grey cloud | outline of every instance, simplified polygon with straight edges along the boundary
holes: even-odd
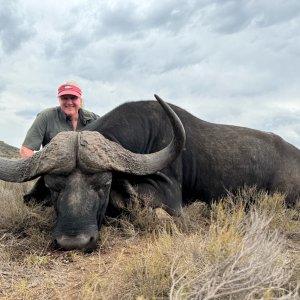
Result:
[[[6,90],[7,86],[7,84],[4,80],[0,80],[0,96],[2,92]]]
[[[258,11],[260,14],[260,18],[258,18],[256,24],[259,26],[264,27],[271,26],[275,24],[280,24],[280,23],[293,20],[295,18],[299,17],[300,13],[300,2],[297,0],[290,0],[287,6],[287,2],[283,0],[276,1],[272,1],[272,3],[270,6],[270,2],[266,0],[255,3],[252,7],[252,11]]]
[[[115,66],[118,70],[122,69],[129,70],[135,63],[135,57],[133,49],[119,48],[113,52],[113,59]]]
[[[7,53],[13,52],[19,48],[21,44],[33,36],[34,32],[35,32],[33,28],[31,28],[27,21],[25,16],[22,13],[18,1],[2,1],[0,8],[0,39],[3,50]]]
[[[93,73],[94,68],[96,72],[97,66],[93,65],[98,60],[101,65],[104,61],[108,59],[112,61],[110,66],[122,69],[130,68],[137,63],[141,62],[139,57],[144,55],[140,45],[134,48],[126,46],[136,40],[143,44],[147,43],[148,37],[152,31],[160,31],[153,34],[159,39],[164,38],[164,34],[170,34],[172,40],[172,35],[183,31],[189,23],[189,19],[194,15],[199,8],[198,2],[193,0],[187,1],[176,0],[178,1],[167,1],[163,3],[156,3],[147,7],[144,12],[140,6],[132,2],[121,2],[116,6],[113,7],[107,4],[91,1],[81,6],[68,15],[67,14],[66,23],[58,28],[62,34],[56,43],[46,41],[44,55],[49,59],[69,60],[71,70],[83,73],[89,67]],[[177,59],[173,56],[159,68],[164,72],[175,68],[176,62],[181,61],[181,65],[184,65],[184,59],[179,50],[176,50]],[[196,53],[195,49],[184,45],[188,51],[185,56],[190,61],[193,57],[189,54]],[[106,53],[108,44],[109,43],[114,46],[112,53]],[[89,52],[90,48],[99,49],[98,53],[93,52]],[[89,78],[93,77],[93,74],[89,74]],[[86,57],[86,53],[89,53],[89,58]],[[78,63],[84,68],[79,68]],[[182,47],[179,43],[178,48]],[[104,64],[109,65],[106,61]],[[162,52],[158,55],[162,56]],[[153,59],[150,55],[149,59]],[[81,61],[85,61],[84,65]]]
[[[272,115],[266,120],[263,123],[266,128],[275,128],[288,126],[293,127],[300,123],[300,115],[293,115],[290,113],[284,112],[278,113]]]
[[[114,34],[126,34],[134,38],[139,38],[142,31],[153,29],[159,29],[173,32],[178,30],[185,26],[188,20],[195,11],[195,1],[182,1],[165,1],[148,7],[146,12],[142,11],[136,4],[125,2],[117,7],[111,8],[107,7],[101,15],[101,24],[99,33]]]
[[[261,129],[274,132],[285,139],[287,141],[300,148],[300,116],[298,115],[286,112],[276,113],[272,113],[265,118],[261,125]]]
[[[230,34],[238,32],[252,26],[262,27],[266,27],[281,23],[286,21],[290,21],[300,15],[300,3],[296,0],[289,1],[288,6],[286,1],[278,0],[280,1],[272,1],[271,4],[269,0],[251,1],[242,2],[239,0],[226,0],[222,1],[214,0],[209,3],[204,11],[203,18],[203,23],[213,30],[223,34]]]
[[[44,54],[47,59],[67,63],[68,70],[62,70],[62,73],[67,72],[74,73],[88,80],[95,80],[114,81],[120,77],[128,76],[128,72],[139,72],[145,69],[159,73],[167,72],[176,68],[184,67],[200,61],[198,51],[191,41],[184,41],[184,29],[189,23],[189,19],[197,10],[196,1],[184,1],[178,0],[152,4],[143,11],[141,5],[131,2],[120,2],[117,6],[113,7],[107,4],[91,1],[67,13],[64,24],[56,27],[61,34],[49,40],[44,43]],[[182,41],[178,40],[178,45],[172,45],[174,34],[182,36]],[[160,48],[153,49],[153,44]]]
[[[83,33],[78,33],[74,32],[74,33],[64,35],[61,41],[60,45],[60,49],[58,49],[60,55],[67,61],[77,63],[73,60],[77,58],[76,55],[82,51],[83,56],[84,54],[84,50],[89,43],[88,36]]]
[[[135,2],[128,1],[124,2],[120,2],[115,5],[111,5],[105,2],[101,2],[89,1],[73,11],[73,14],[69,16],[70,18],[64,26],[59,28],[63,31],[71,35],[76,32],[78,33],[76,24],[87,25],[83,27],[89,29],[81,33],[85,36],[89,36],[90,41],[102,39],[116,35],[126,35],[126,38],[139,39],[143,37],[147,34],[147,30],[164,30],[170,32],[175,32],[181,30],[188,24],[188,21],[203,5],[201,1],[189,0],[185,1],[179,0],[170,0],[162,2],[154,1],[152,4],[144,6]]]
[[[249,25],[252,16],[248,13],[247,9],[247,5],[241,3],[236,1],[225,1],[223,2],[219,2],[216,6],[212,8],[211,12],[212,16],[214,22],[213,23],[210,17],[207,22],[209,26],[211,26],[217,31],[221,33],[225,33],[229,34],[237,32],[245,28]]]
[[[15,114],[20,117],[23,117],[24,119],[31,120],[36,117],[36,116],[38,112],[35,108],[35,110],[29,110],[26,109],[17,111],[16,112]]]
[[[46,41],[44,44],[44,54],[46,58],[47,59],[51,59],[56,57],[58,53],[58,47],[57,43],[53,43],[55,42],[53,41],[49,40],[51,41]]]

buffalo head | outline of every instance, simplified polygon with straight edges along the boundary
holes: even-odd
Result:
[[[23,182],[31,180],[40,176],[44,176],[46,186],[50,189],[53,203],[57,214],[57,220],[54,232],[54,242],[58,248],[67,250],[74,249],[92,250],[96,248],[99,235],[98,231],[101,226],[108,204],[113,172],[120,172],[135,175],[146,175],[155,173],[169,165],[182,151],[185,141],[185,133],[182,123],[174,112],[166,103],[156,96],[157,99],[165,111],[172,124],[174,137],[167,147],[157,152],[149,154],[141,154],[133,153],[125,149],[120,145],[107,139],[98,132],[85,131],[79,132],[61,132],[44,148],[29,158],[16,161],[0,159],[0,179],[13,182]]]

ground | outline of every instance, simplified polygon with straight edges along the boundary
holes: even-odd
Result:
[[[300,273],[300,259],[299,206],[293,209],[285,209],[283,194],[268,195],[253,188],[241,192],[237,195],[231,195],[210,207],[200,201],[186,208],[182,217],[178,218],[159,220],[152,210],[138,206],[131,207],[127,213],[116,219],[108,219],[99,234],[101,239],[97,250],[89,254],[78,251],[63,252],[54,249],[51,240],[51,233],[55,218],[54,210],[36,205],[29,207],[22,203],[22,195],[29,189],[29,184],[16,184],[0,182],[0,299],[189,299],[268,299],[299,299]],[[244,199],[255,198],[253,206],[246,209]]]

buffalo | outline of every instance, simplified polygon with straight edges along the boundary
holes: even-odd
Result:
[[[288,203],[293,204],[300,195],[300,150],[274,134],[243,127],[210,123],[199,119],[186,111],[174,105],[169,106],[156,95],[157,101],[147,101],[129,102],[121,105],[86,127],[82,132],[64,132],[57,135],[47,146],[30,158],[17,161],[0,159],[0,179],[8,181],[23,182],[41,176],[51,194],[51,198],[57,214],[57,222],[54,231],[54,240],[58,247],[66,250],[73,249],[93,250],[97,247],[98,233],[108,206],[112,209],[126,206],[130,200],[133,192],[142,200],[151,194],[151,207],[162,207],[172,215],[180,215],[183,205],[199,199],[208,202],[242,186],[252,186],[272,192],[284,192]],[[166,119],[167,114],[171,122]]]

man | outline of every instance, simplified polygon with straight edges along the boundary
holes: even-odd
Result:
[[[81,108],[83,102],[81,89],[74,83],[69,82],[61,85],[58,89],[59,106],[46,109],[39,113],[28,131],[24,141],[20,150],[20,154],[22,158],[26,158],[32,156],[34,152],[40,150],[40,147],[47,145],[55,135],[62,131],[69,131],[73,130],[75,131],[83,129],[86,125],[97,119],[99,116],[91,112]]]
[[[59,106],[46,109],[39,113],[28,131],[24,141],[20,150],[20,154],[22,158],[27,158],[31,156],[43,146],[49,143],[54,136],[63,131],[75,131],[83,129],[88,124],[99,118],[99,116],[91,112],[81,108],[83,101],[82,96],[82,92],[78,85],[68,82],[59,86],[58,91]],[[40,177],[30,192],[23,197],[26,204],[33,200],[39,202],[43,201],[47,205],[51,205],[50,196],[50,192],[46,186],[42,177]]]

